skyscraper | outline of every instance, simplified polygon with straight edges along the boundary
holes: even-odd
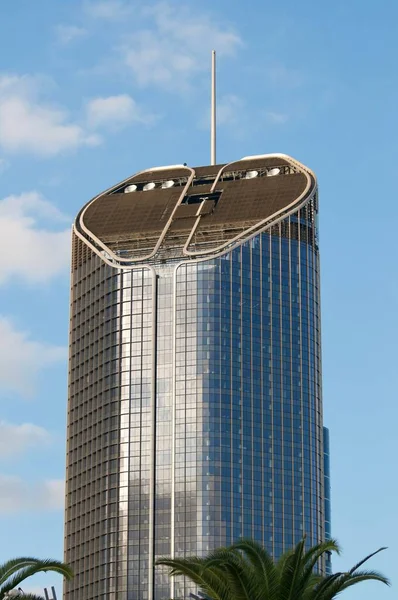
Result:
[[[201,554],[244,536],[258,539],[277,557],[306,534],[310,544],[324,540],[329,531],[329,476],[322,415],[317,184],[313,172],[286,155],[251,156],[229,164],[195,168],[179,165],[142,171],[91,200],[79,213],[74,224],[72,257],[65,550],[65,559],[75,570],[75,578],[66,585],[66,599],[147,600],[189,597],[183,581],[172,582],[154,564],[158,556]]]

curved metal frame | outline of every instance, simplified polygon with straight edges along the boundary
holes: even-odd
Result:
[[[135,258],[123,258],[112,252],[109,248],[84,225],[83,218],[88,208],[97,200],[107,192],[104,192],[98,195],[85,206],[79,217],[79,224],[82,230],[111,256],[117,261],[121,262],[132,263],[151,259],[157,252],[172,222],[174,214],[178,207],[181,203],[185,196],[187,191],[191,184],[195,175],[195,171],[190,167],[177,165],[181,168],[187,169],[191,174],[188,179],[187,183],[184,187],[176,204],[153,250],[149,254]],[[167,166],[162,167],[158,167],[141,171],[134,175],[134,177],[150,172],[168,170],[174,167]],[[118,187],[132,178],[130,177],[116,187]],[[114,186],[107,191],[115,190]],[[78,232],[75,227],[76,234]],[[85,239],[82,235],[83,241]]]
[[[187,248],[193,236],[200,219],[200,213],[194,225],[182,250],[184,255],[194,260],[208,259],[220,256],[265,230],[272,225],[276,224],[300,208],[313,197],[317,189],[315,173],[294,159],[281,153],[243,157],[241,160],[231,162],[220,169],[211,188],[212,193],[222,174],[227,167],[240,162],[265,158],[281,158],[288,161],[294,166],[300,168],[301,172],[307,176],[307,185],[305,191],[290,204],[257,223],[238,235],[217,247],[209,250],[202,250],[198,252],[190,252]],[[176,209],[180,206],[195,175],[194,169],[176,164],[176,168],[186,168],[191,174],[176,204],[168,221],[151,253],[137,258],[122,258],[114,253],[83,225],[82,221],[84,214],[88,207],[106,193],[111,191],[129,181],[131,177],[101,193],[86,205],[76,220],[82,229],[90,239],[86,237],[76,228],[76,221],[73,228],[76,235],[96,254],[108,265],[115,268],[129,269],[140,266],[145,266],[142,261],[147,261],[155,256],[169,228]],[[134,177],[149,172],[167,170],[174,166],[163,166],[138,172]],[[102,254],[90,240],[91,239],[110,256],[111,260]],[[310,194],[306,196],[310,189],[313,180],[314,186]]]
[[[258,160],[269,157],[280,157],[293,162],[300,168],[307,177],[307,185],[303,193],[290,204],[257,223],[248,229],[220,245],[215,248],[193,252],[188,250],[189,245],[200,221],[200,215],[199,215],[183,248],[183,254],[189,256],[200,256],[204,254],[209,254],[217,252],[230,245],[244,236],[265,224],[279,214],[283,213],[291,208],[305,196],[310,188],[311,184],[311,178],[308,173],[302,168],[304,167],[286,155],[271,154],[273,155],[267,155],[252,157],[247,157],[238,161],[234,161],[227,164],[221,168],[211,188],[210,193],[214,192],[217,184],[223,172],[232,165],[247,160]]]

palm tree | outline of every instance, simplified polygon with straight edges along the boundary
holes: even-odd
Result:
[[[16,595],[14,591],[19,587],[22,582],[36,573],[50,571],[61,574],[67,579],[71,579],[73,574],[69,566],[59,561],[48,559],[42,560],[30,557],[19,557],[8,561],[0,565],[0,600],[6,599]],[[45,600],[40,596],[32,594],[24,594],[23,597],[26,600]]]
[[[381,548],[363,559],[350,570],[326,576],[317,573],[317,565],[324,554],[332,552],[340,553],[340,548],[334,539],[316,545],[305,551],[305,537],[294,549],[287,552],[276,563],[260,544],[251,540],[242,540],[229,547],[218,549],[203,558],[195,557],[177,559],[163,558],[158,560],[156,564],[170,567],[170,576],[183,575],[195,583],[208,600],[333,600],[340,592],[362,581],[373,580],[389,585],[389,581],[381,574],[375,571],[363,571],[358,569],[373,556],[386,548]]]

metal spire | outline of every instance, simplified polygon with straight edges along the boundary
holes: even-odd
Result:
[[[216,165],[216,51],[212,50],[211,77],[211,165]]]

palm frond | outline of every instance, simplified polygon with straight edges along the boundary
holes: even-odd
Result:
[[[29,594],[25,593],[21,596],[21,600],[44,600],[46,599],[42,596],[34,594]]]
[[[252,600],[253,585],[254,581],[252,575],[248,569],[245,569],[244,560],[240,565],[239,561],[235,561],[231,560],[223,565],[223,571],[227,573],[227,578],[231,592],[231,597],[235,600]]]
[[[243,553],[250,562],[253,568],[257,573],[257,577],[261,577],[263,588],[262,596],[265,598],[272,598],[276,592],[279,583],[279,579],[277,573],[274,562],[270,554],[258,543],[250,539],[241,539],[230,547],[243,552]]]
[[[302,565],[302,561],[304,553],[305,541],[304,537],[296,546],[293,553],[289,555],[284,563],[284,567],[280,574],[280,579],[279,600],[291,600],[295,597],[299,597],[296,589],[300,576]]]
[[[275,564],[268,552],[259,544],[252,540],[243,539],[228,547],[223,547],[215,550],[204,557],[195,557],[176,559],[164,558],[158,560],[156,564],[169,567],[171,576],[182,575],[191,580],[206,596],[206,600],[332,600],[345,589],[363,581],[373,580],[389,585],[389,580],[377,571],[358,571],[359,567],[384,548],[380,549],[364,558],[349,571],[324,576],[313,571],[324,552],[341,552],[338,543],[334,540],[329,540],[305,550],[306,539],[304,537],[293,550],[286,551]]]
[[[345,574],[331,586],[323,595],[320,600],[333,600],[336,596],[338,594],[352,586],[365,581],[378,581],[386,585],[390,585],[389,580],[379,573],[375,571],[362,571],[364,572],[359,572],[355,575]]]
[[[231,600],[228,590],[228,584],[226,576],[221,572],[215,568],[206,567],[205,560],[197,557],[191,558],[174,559],[166,558],[162,558],[156,561],[156,565],[162,565],[168,567],[170,576],[183,576],[187,577],[201,589],[201,591],[210,596],[212,600]]]
[[[319,583],[315,585],[308,595],[308,600],[322,600],[327,597],[323,595],[334,585],[334,584],[340,580],[344,573],[340,572],[339,572],[323,577]]]
[[[279,579],[285,568],[285,564],[289,559],[292,555],[294,551],[293,549],[289,549],[288,551],[284,552],[276,562],[275,565],[278,575]]]
[[[21,583],[26,579],[36,574],[36,573],[49,571],[57,573],[69,580],[73,577],[73,573],[70,567],[60,561],[49,559],[39,560],[35,558],[35,563],[21,568],[10,576],[1,584],[0,589],[3,594],[8,592],[15,588],[18,588]]]
[[[378,581],[386,585],[390,585],[389,580],[377,571],[361,571],[353,575],[349,572],[345,573],[339,573],[334,576],[325,577],[325,584],[318,587],[314,596],[311,600],[332,600],[343,591],[348,588],[364,581]]]
[[[22,568],[36,564],[41,561],[39,559],[32,557],[19,557],[17,558],[11,559],[0,565],[0,586],[9,577],[15,572]]]
[[[350,569],[349,573],[352,574],[360,567],[371,558],[381,552],[387,549],[387,547],[382,547],[370,554],[363,559],[355,565]]]
[[[312,600],[314,591],[320,584],[323,580],[325,576],[317,573],[312,573],[306,584],[302,589],[300,600]]]
[[[236,600],[251,600],[251,595],[255,573],[249,564],[244,559],[241,553],[233,547],[217,549],[205,557],[205,569],[212,569],[216,568],[219,572],[225,573],[233,599]]]
[[[325,552],[334,552],[340,555],[340,548],[336,540],[332,539],[312,546],[303,556],[300,580],[297,591],[303,593],[307,587],[313,587],[314,585],[311,580],[312,580],[315,566]]]
[[[220,547],[209,553],[204,559],[205,563],[208,567],[215,565],[219,566],[227,563],[231,561],[241,560],[241,555],[235,551],[233,547]]]
[[[313,546],[306,552],[303,558],[304,563],[306,564],[311,561],[311,563],[315,557],[315,561],[313,564],[315,565],[317,561],[321,556],[327,552],[333,552],[340,556],[341,552],[341,549],[336,539],[330,539]]]

